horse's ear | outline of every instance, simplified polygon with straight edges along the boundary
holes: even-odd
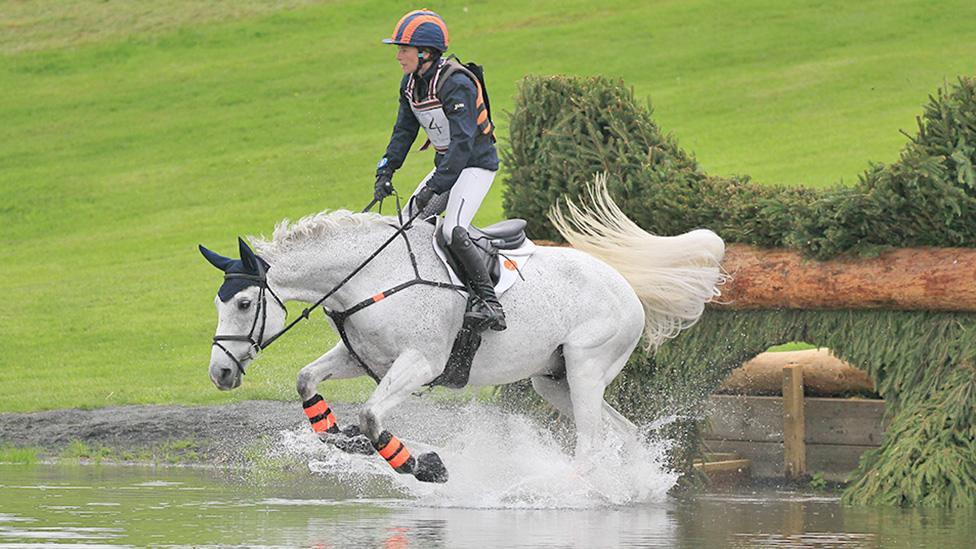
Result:
[[[227,269],[235,260],[220,255],[208,249],[201,245],[198,245],[200,251],[205,258],[214,266],[222,271],[226,272]]]
[[[241,260],[244,266],[247,271],[256,274],[261,275],[265,273],[267,269],[267,263],[257,257],[251,249],[243,239],[239,236],[239,247]]]

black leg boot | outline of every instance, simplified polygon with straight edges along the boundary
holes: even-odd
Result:
[[[463,270],[469,288],[477,296],[473,304],[465,314],[466,321],[498,331],[506,330],[506,326],[504,313],[495,293],[487,268],[482,257],[471,240],[466,230],[462,227],[455,227],[452,233],[451,251]]]

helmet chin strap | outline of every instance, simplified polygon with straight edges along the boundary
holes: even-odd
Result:
[[[423,69],[423,65],[427,62],[436,62],[440,55],[431,53],[429,58],[425,58],[425,51],[418,51],[418,64],[416,69],[414,72],[414,77],[420,77]]]

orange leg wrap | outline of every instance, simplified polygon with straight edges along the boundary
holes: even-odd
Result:
[[[324,432],[335,433],[339,432],[336,419],[331,409],[324,400],[321,395],[317,394],[303,403],[304,411],[310,422],[313,429],[316,433],[320,433]]]
[[[374,446],[378,452],[390,465],[395,470],[400,473],[409,474],[413,472],[415,464],[415,460],[403,443],[388,431],[383,431]]]

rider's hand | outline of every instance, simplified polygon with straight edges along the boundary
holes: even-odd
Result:
[[[416,207],[417,211],[423,211],[436,194],[431,188],[425,185],[414,197]]]
[[[374,200],[381,200],[393,193],[393,188],[390,175],[386,174],[378,174],[374,187]]]
[[[374,187],[374,199],[379,202],[394,192],[392,184],[392,178],[394,170],[390,167],[388,159],[384,156],[377,164],[376,177],[376,181]]]

